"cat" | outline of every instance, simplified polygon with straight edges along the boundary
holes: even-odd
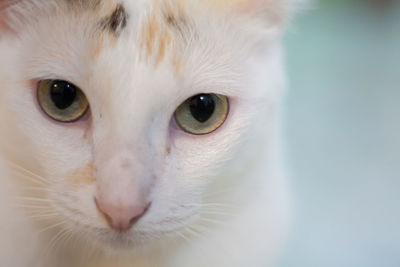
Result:
[[[0,266],[21,267],[161,266],[165,267],[228,266],[271,266],[278,257],[287,233],[290,214],[289,195],[280,155],[279,124],[280,104],[285,84],[281,42],[282,32],[294,3],[286,0],[0,0],[0,215]]]

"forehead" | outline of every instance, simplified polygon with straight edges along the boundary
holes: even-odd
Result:
[[[223,45],[225,36],[229,34],[228,22],[215,14],[209,11],[211,5],[202,5],[206,3],[217,5],[228,2],[220,0],[139,0],[135,1],[123,0],[82,0],[84,4],[79,4],[72,2],[73,9],[89,14],[90,31],[94,32],[91,39],[95,41],[94,51],[99,54],[108,48],[117,46],[127,48],[122,50],[136,52],[139,59],[152,63],[156,66],[165,61],[172,63],[177,73],[182,72],[183,64],[183,53],[197,49],[207,50],[209,46],[213,47],[217,42]],[[234,41],[226,47],[234,48]]]
[[[73,13],[82,13],[87,14],[88,24],[90,28],[89,31],[93,32],[92,39],[97,39],[102,43],[105,38],[118,40],[124,32],[131,35],[134,35],[136,44],[147,57],[156,56],[156,64],[163,60],[167,51],[188,39],[190,34],[195,30],[194,23],[190,23],[193,14],[188,15],[189,11],[187,7],[189,2],[185,2],[180,0],[152,0],[146,1],[100,0],[82,0],[81,3],[68,1],[66,2],[66,8],[72,9]],[[99,45],[96,50],[99,52],[102,45]],[[176,63],[179,60],[175,59]]]
[[[66,9],[75,13],[89,13],[97,18],[95,20],[99,29],[111,31],[109,33],[117,34],[127,26],[128,19],[129,20],[139,21],[137,19],[143,18],[145,14],[150,12],[154,15],[162,16],[166,19],[169,19],[166,22],[170,21],[175,18],[178,14],[182,15],[183,8],[197,1],[189,0],[190,1],[175,0],[137,0],[133,1],[129,0],[79,0],[75,1],[65,0],[58,0],[56,5],[46,3],[43,5],[39,4],[38,6],[50,9],[55,6],[59,9],[63,10]]]
[[[175,80],[177,76],[192,84],[178,88],[185,88],[184,96],[189,98],[191,88],[209,92],[214,87],[235,89],[227,82],[234,83],[233,77],[238,77],[242,70],[235,69],[247,54],[245,53],[247,40],[240,40],[234,29],[229,27],[229,22],[221,17],[212,15],[207,8],[196,5],[197,1],[171,0],[83,0],[77,1],[57,0],[57,6],[47,2],[42,10],[46,10],[49,19],[43,19],[39,34],[35,34],[35,41],[44,45],[30,45],[35,48],[34,54],[46,59],[46,65],[35,59],[32,77],[43,78],[59,78],[71,81],[84,88],[119,88],[134,87],[143,80],[150,78],[146,83]],[[101,81],[101,86],[93,85],[93,80]],[[217,82],[225,82],[220,87]]]

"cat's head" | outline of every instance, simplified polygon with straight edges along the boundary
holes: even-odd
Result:
[[[237,151],[252,125],[267,125],[280,94],[282,78],[280,66],[278,38],[287,12],[287,2],[279,0],[146,0],[141,1],[113,0],[42,0],[0,1],[1,10],[0,23],[0,92],[7,126],[1,131],[7,143],[9,160],[19,165],[15,180],[36,180],[31,184],[22,181],[20,185],[34,190],[23,190],[33,205],[40,206],[36,215],[106,245],[138,244],[184,228],[191,222],[202,216],[202,209],[219,203],[206,203],[205,199],[213,193],[211,184],[220,179],[237,179],[226,167],[231,158],[239,158]],[[13,143],[10,133],[15,136],[19,143]]]

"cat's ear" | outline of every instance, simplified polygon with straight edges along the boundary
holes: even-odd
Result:
[[[11,33],[16,33],[18,26],[26,25],[27,21],[27,15],[34,10],[34,7],[37,1],[17,0],[0,0],[0,34]]]
[[[240,14],[255,18],[260,20],[264,22],[266,26],[270,25],[281,25],[285,22],[288,12],[287,1],[283,0],[233,0],[237,2],[234,10]]]
[[[252,19],[257,20],[263,24],[267,26],[273,26],[282,25],[285,23],[290,7],[290,2],[297,1],[299,0],[204,0],[207,1],[219,9],[226,10],[234,16],[245,16]]]
[[[5,31],[10,30],[8,22],[8,17],[7,12],[9,8],[13,5],[17,3],[17,0],[0,0],[0,32],[4,32]]]

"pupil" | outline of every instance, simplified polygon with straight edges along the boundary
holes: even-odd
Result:
[[[202,123],[203,123],[209,120],[213,114],[215,109],[215,103],[213,98],[212,95],[208,94],[202,94],[200,95],[194,96],[190,101],[190,110],[193,117],[198,121]]]
[[[69,83],[64,81],[54,81],[51,85],[50,91],[50,95],[52,100],[56,107],[62,110],[66,109],[72,105],[75,99],[77,94],[77,90],[76,87]]]

